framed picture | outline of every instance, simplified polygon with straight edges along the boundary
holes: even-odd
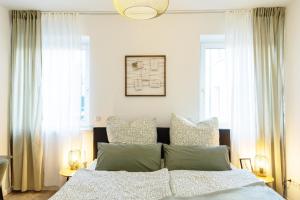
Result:
[[[241,169],[243,169],[253,172],[253,168],[252,166],[251,159],[249,158],[240,158],[240,165]]]
[[[131,55],[129,56],[125,56],[125,96],[166,96],[166,55]]]

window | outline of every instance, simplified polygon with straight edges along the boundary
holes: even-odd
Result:
[[[75,48],[66,48],[62,45],[60,46],[55,43],[53,44],[52,40],[45,40],[43,48],[43,87],[42,91],[43,95],[43,115],[44,129],[50,132],[55,132],[60,125],[60,123],[69,128],[68,123],[74,118],[78,121],[78,114],[80,117],[80,128],[84,130],[89,128],[90,123],[89,118],[89,61],[90,57],[89,50],[89,37],[85,36],[81,38],[80,46]],[[57,117],[57,110],[59,110],[59,117]],[[63,124],[61,120],[67,120]],[[76,122],[77,126],[78,122]]]
[[[80,109],[81,113],[80,112],[81,122],[81,128],[84,129],[90,128],[89,127],[89,81],[89,77],[90,61],[89,63],[90,57],[90,50],[89,52],[90,46],[89,37],[85,36],[84,35],[81,39],[81,49],[80,53],[82,65],[82,73],[81,92],[81,105]]]
[[[201,53],[200,86],[200,107],[199,114],[201,120],[206,119],[212,117],[218,117],[220,126],[222,128],[229,128],[229,115],[230,111],[229,98],[229,82],[227,76],[227,71],[225,59],[224,36],[214,35],[208,35],[204,36],[201,36]]]

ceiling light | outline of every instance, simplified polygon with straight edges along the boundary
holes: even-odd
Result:
[[[169,0],[113,0],[115,7],[119,13],[123,16],[125,16],[134,19],[149,19],[157,17],[165,13],[167,9],[169,4]]]

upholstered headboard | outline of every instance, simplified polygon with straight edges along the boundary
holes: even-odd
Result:
[[[106,128],[104,127],[95,127],[93,131],[93,156],[95,160],[97,157],[97,143],[109,143],[107,135]],[[166,144],[170,144],[169,128],[157,128],[157,142],[160,143]],[[228,129],[221,129],[219,130],[220,136],[220,145],[227,145],[229,148],[229,157],[230,155],[230,149],[231,145],[230,134],[230,130]],[[162,152],[162,156],[163,158],[163,154]]]

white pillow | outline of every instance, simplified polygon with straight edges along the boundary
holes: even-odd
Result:
[[[171,118],[170,135],[170,141],[171,145],[195,145],[214,146],[218,146],[219,144],[219,131],[218,122],[217,118],[212,118],[208,120],[199,122],[198,123],[194,123],[184,118],[178,116],[174,114],[173,113]]]
[[[117,117],[109,117],[107,120],[107,133],[108,139],[110,143],[115,143],[136,144],[156,144],[157,142],[157,138],[156,121],[155,119],[151,120],[147,119],[140,119],[129,122],[121,119]]]

